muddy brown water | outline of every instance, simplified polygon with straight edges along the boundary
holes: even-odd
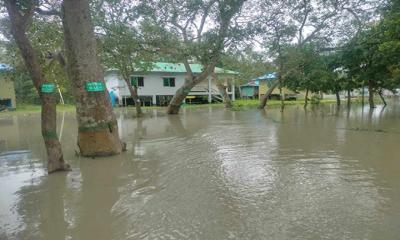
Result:
[[[46,175],[44,159],[45,151],[40,135],[39,114],[0,115],[0,239],[98,240],[127,239],[360,239],[400,239],[400,106],[394,105],[369,111],[368,107],[354,106],[349,110],[326,105],[304,111],[302,107],[288,107],[282,115],[278,109],[238,111],[228,111],[217,108],[185,109],[180,116],[166,116],[156,110],[149,110],[150,117],[138,120],[131,117],[132,113],[125,109],[117,110],[120,133],[128,148],[127,152],[115,157],[91,159],[75,156],[77,128],[74,113],[58,113],[58,127],[66,159],[73,167],[73,172]]]

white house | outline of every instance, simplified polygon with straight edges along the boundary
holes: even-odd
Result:
[[[186,70],[183,64],[179,63],[178,64],[172,63],[157,62],[152,64],[152,68],[146,71],[133,72],[131,76],[131,82],[138,86],[138,94],[143,105],[167,105],[175,93],[184,83]],[[120,75],[118,70],[108,70],[105,75],[106,86],[109,91],[113,91],[118,98],[119,104],[124,106],[134,104],[127,85]],[[207,79],[196,86],[189,93],[186,102],[200,102],[204,101],[209,102],[222,100],[215,82],[210,75]],[[235,90],[234,79],[236,72],[219,68],[215,68],[215,72],[217,76],[218,81],[222,82],[227,87],[227,91],[233,101],[235,98]],[[197,74],[202,71],[203,66],[199,64],[190,64],[193,73]]]

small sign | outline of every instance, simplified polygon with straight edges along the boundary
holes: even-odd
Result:
[[[85,89],[86,87],[86,91],[91,92],[101,92],[105,90],[104,83],[100,81],[101,82],[86,82]]]
[[[45,83],[41,85],[41,92],[44,93],[53,93],[55,89],[55,84],[53,83]]]

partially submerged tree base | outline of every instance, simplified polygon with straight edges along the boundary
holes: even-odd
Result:
[[[227,87],[224,85],[220,83],[217,83],[217,87],[219,91],[221,96],[222,96],[225,108],[232,108],[233,105],[231,100],[227,92]]]
[[[70,171],[72,170],[70,165],[66,163],[60,163],[64,161],[63,159],[56,159],[54,160],[49,160],[47,166],[48,174],[55,173],[53,172],[66,171]]]
[[[104,126],[93,127],[89,128],[79,128],[78,137],[78,144],[80,151],[80,155],[86,157],[95,157],[110,156],[115,155],[121,153],[124,149],[123,144],[120,140],[118,134],[116,124],[109,123]]]
[[[32,46],[27,36],[26,31],[33,16],[36,2],[32,0],[28,1],[15,1],[7,0],[5,3],[10,18],[11,26],[11,32],[20,51],[26,67],[30,74],[33,84],[39,95],[41,102],[41,130],[44,141],[47,154],[48,163],[47,166],[48,173],[59,171],[70,170],[70,166],[64,162],[62,149],[56,131],[56,106],[52,92],[42,92],[43,84],[49,84],[46,79],[36,51]]]
[[[123,149],[123,145],[119,138],[117,121],[111,105],[105,85],[103,71],[97,53],[96,40],[94,34],[94,28],[91,22],[91,18],[88,0],[64,0],[62,6],[62,18],[68,75],[72,83],[76,102],[76,110],[79,129],[78,130],[78,144],[81,156],[88,157],[109,156],[121,153]],[[96,84],[99,88],[89,90],[85,88],[89,84]]]

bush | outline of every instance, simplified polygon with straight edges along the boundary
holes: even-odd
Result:
[[[321,99],[320,95],[313,95],[310,100],[311,102],[311,104],[315,104],[316,105],[320,104]]]

